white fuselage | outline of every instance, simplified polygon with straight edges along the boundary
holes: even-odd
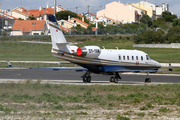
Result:
[[[102,69],[105,71],[107,71],[107,67],[108,65],[108,70],[115,69],[124,69],[141,70],[154,70],[160,68],[161,66],[159,63],[151,59],[150,58],[147,54],[147,53],[137,50],[125,50],[105,49],[101,49],[101,52],[98,57],[92,58],[85,57],[77,55],[77,51],[76,51],[78,47],[76,46],[68,46],[70,53],[62,51],[54,50],[52,50],[52,54],[56,57],[66,60],[79,65],[88,69],[92,66],[93,68],[91,69],[95,69],[98,70]]]

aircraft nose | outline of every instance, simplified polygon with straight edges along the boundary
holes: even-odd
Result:
[[[157,65],[160,69],[161,68],[161,64],[158,62],[157,61]]]
[[[152,60],[152,65],[156,66],[157,68],[161,68],[161,64],[158,62],[154,60]]]
[[[154,60],[154,64],[159,68],[161,68],[161,64],[159,62],[155,61]]]

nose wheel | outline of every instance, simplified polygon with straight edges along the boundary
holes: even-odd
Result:
[[[149,73],[147,73],[147,78],[145,79],[145,83],[151,83],[151,78],[149,78]]]

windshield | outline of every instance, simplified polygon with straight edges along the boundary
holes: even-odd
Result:
[[[151,58],[147,55],[146,54],[146,59],[149,60],[151,60]]]

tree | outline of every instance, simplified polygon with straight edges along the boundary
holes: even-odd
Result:
[[[169,22],[173,22],[174,21],[172,20],[177,18],[177,15],[173,15],[169,12],[168,11],[164,11],[163,13],[162,11],[162,16],[165,20],[165,21]]]
[[[162,18],[157,18],[157,20],[153,21],[152,26],[150,27],[154,28],[161,27],[165,24],[165,19],[161,17]]]
[[[172,22],[174,21],[172,20],[177,18],[177,15],[167,15],[169,16],[165,16],[164,19],[168,22]]]
[[[147,44],[158,43],[163,43],[165,39],[165,37],[163,36],[165,36],[163,31],[161,30],[157,30],[159,31],[143,31],[143,32],[139,34],[134,36],[134,40],[136,44],[143,43]]]
[[[174,19],[172,25],[174,26],[178,26],[176,25],[180,26],[180,19]]]
[[[30,16],[29,15],[28,20],[36,20],[36,18],[32,16]]]
[[[145,24],[148,25],[149,28],[152,24],[152,19],[147,15],[143,14],[143,15],[140,20],[140,22]]]
[[[174,27],[169,30],[167,36],[166,34],[166,39],[168,42],[169,43],[179,43],[180,41],[180,34],[179,36],[180,30],[180,26],[176,26]]]
[[[16,20],[23,20],[25,19],[19,18]]]
[[[59,20],[63,20],[61,19],[65,20],[68,20],[68,16],[81,19],[81,17],[80,17],[75,13],[71,11],[59,11],[61,12],[57,12],[56,15],[56,19]]]
[[[163,18],[167,16],[172,15],[170,12],[166,11],[164,11],[163,13],[162,11],[162,16]]]

